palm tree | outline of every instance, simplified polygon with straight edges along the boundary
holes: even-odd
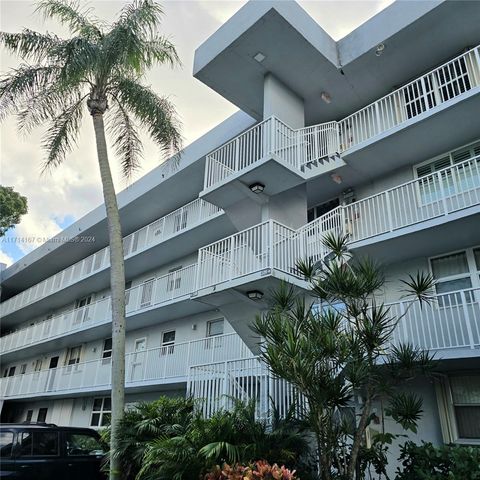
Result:
[[[142,82],[145,72],[155,64],[177,65],[179,61],[174,45],[158,33],[163,13],[160,5],[151,0],[136,0],[122,9],[116,21],[109,25],[93,17],[76,2],[67,0],[39,0],[37,9],[47,18],[56,19],[70,30],[71,38],[63,39],[49,33],[40,33],[26,29],[19,33],[0,33],[0,42],[10,51],[20,56],[26,62],[0,79],[0,119],[11,113],[17,115],[19,130],[28,131],[49,122],[42,144],[46,152],[45,171],[60,165],[75,144],[86,108],[92,117],[107,218],[110,247],[110,273],[112,308],[112,420],[111,451],[115,451],[119,441],[117,425],[124,412],[125,350],[125,279],[121,225],[108,157],[105,129],[105,122],[115,152],[121,162],[123,173],[127,178],[138,168],[142,155],[142,146],[138,132],[138,126],[147,132],[165,155],[179,152],[181,145],[178,120],[174,107],[168,99],[160,97]],[[118,478],[118,462],[112,457],[110,478]]]

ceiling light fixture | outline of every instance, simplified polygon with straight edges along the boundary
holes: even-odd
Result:
[[[266,56],[261,52],[259,52],[253,57],[257,62],[261,63],[265,60]]]
[[[328,104],[332,103],[331,102],[331,96],[326,92],[322,92],[320,96],[323,101]]]
[[[375,55],[377,56],[381,56],[383,54],[386,47],[385,46],[383,43],[379,43],[381,44],[378,44],[375,50]]]
[[[255,183],[250,185],[249,188],[253,193],[258,194],[262,193],[264,191],[265,185],[261,183],[257,182]]]
[[[335,183],[340,184],[342,183],[342,178],[339,174],[335,173],[332,173],[331,176],[331,178]]]
[[[263,292],[256,290],[251,290],[253,291],[249,291],[246,293],[247,297],[251,300],[257,301],[262,299],[264,295]]]

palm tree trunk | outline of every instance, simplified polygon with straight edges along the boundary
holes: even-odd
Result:
[[[117,449],[119,440],[118,431],[119,422],[124,416],[125,356],[125,277],[122,235],[117,201],[108,158],[103,116],[100,112],[92,114],[95,133],[98,158],[107,217],[110,247],[110,274],[112,313],[112,341],[111,398],[112,402],[111,421],[110,464],[110,480],[116,480],[120,478],[120,465],[118,459],[114,458],[113,454]]]

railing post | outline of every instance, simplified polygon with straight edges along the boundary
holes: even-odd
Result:
[[[421,84],[422,88],[422,96],[424,100],[425,106],[425,110],[423,111],[427,111],[431,109],[430,108],[428,101],[427,88],[426,90],[425,78],[423,75],[420,79]]]
[[[274,269],[274,227],[273,220],[269,220],[268,231],[268,236],[267,243],[269,251],[268,252],[268,268]]]
[[[223,405],[223,408],[226,409],[227,407],[227,402],[228,388],[227,384],[228,380],[228,361],[224,361],[224,376],[223,395],[222,401]]]
[[[235,154],[234,167],[234,171],[237,172],[239,171],[240,150],[239,139],[239,137],[238,136],[235,140]]]
[[[443,182],[442,177],[441,171],[437,171],[437,178],[438,178],[441,195],[441,199],[444,211],[443,214],[446,215],[448,214],[448,209],[447,204],[445,191]]]
[[[475,347],[473,332],[470,315],[467,304],[465,292],[464,290],[461,290],[460,293],[465,320],[467,331],[469,342],[470,349],[474,349]]]
[[[391,204],[391,198],[390,191],[387,190],[385,193],[386,200],[386,204],[388,220],[388,228],[391,233],[393,230],[393,220]]]

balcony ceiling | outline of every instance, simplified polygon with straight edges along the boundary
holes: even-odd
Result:
[[[269,71],[305,100],[307,125],[330,120],[338,120],[388,93],[392,90],[438,65],[470,46],[480,43],[480,2],[463,1],[423,2],[396,2],[336,43],[296,2],[250,2],[199,47],[195,54],[194,76],[255,118],[260,119],[263,115],[263,78]],[[382,56],[375,56],[375,46],[383,42],[386,47]],[[328,105],[320,99],[321,92],[327,92],[333,99]],[[259,51],[266,57],[261,64],[253,58]]]

